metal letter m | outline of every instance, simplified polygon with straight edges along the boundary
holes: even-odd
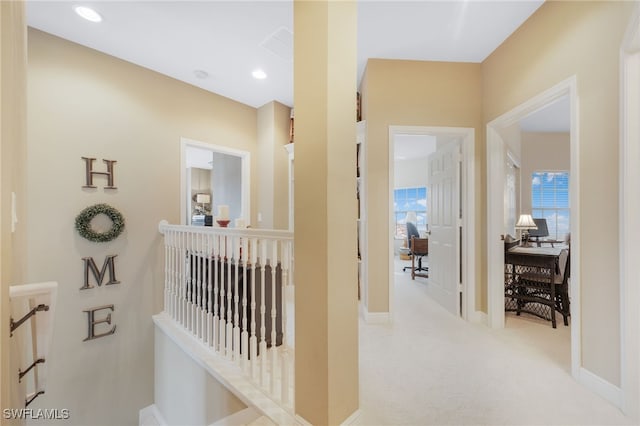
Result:
[[[121,282],[116,279],[114,259],[118,255],[108,255],[105,259],[101,270],[99,272],[97,265],[92,257],[88,257],[82,258],[84,265],[84,286],[80,288],[81,290],[95,288],[89,282],[90,271],[98,285],[101,286],[107,273],[109,274],[109,279],[106,285],[118,284]]]

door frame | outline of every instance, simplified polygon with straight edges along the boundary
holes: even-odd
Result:
[[[475,129],[462,127],[445,127],[411,126],[390,125],[388,141],[389,149],[389,173],[388,177],[389,215],[388,234],[389,254],[389,316],[392,321],[393,315],[394,287],[394,227],[395,221],[393,220],[394,162],[395,136],[400,134],[421,135],[440,135],[457,136],[461,138],[462,163],[461,190],[462,225],[462,237],[463,243],[461,248],[462,278],[463,295],[461,315],[463,319],[472,322],[482,322],[482,314],[477,311],[475,302],[476,294],[475,269],[476,261],[475,238],[475,168],[474,164],[475,152]]]
[[[622,394],[621,407],[624,413],[636,421],[640,420],[640,324],[640,314],[638,310],[640,303],[640,271],[636,265],[640,252],[635,236],[640,235],[640,226],[637,220],[637,213],[640,209],[640,198],[634,189],[640,181],[640,125],[637,118],[640,113],[640,41],[640,5],[636,5],[620,48],[620,158],[620,230],[619,234],[620,248],[620,285],[621,365],[621,388]]]
[[[187,222],[186,212],[187,206],[187,191],[186,156],[186,151],[188,147],[193,147],[208,150],[213,152],[236,156],[241,158],[241,193],[241,216],[247,225],[251,225],[250,186],[250,152],[235,149],[223,146],[211,144],[182,137],[180,141],[180,224],[185,225]]]
[[[504,177],[503,165],[505,144],[499,131],[518,122],[522,119],[565,96],[569,96],[570,104],[570,177],[571,263],[571,278],[570,289],[572,297],[571,328],[571,369],[573,377],[579,377],[582,365],[581,352],[580,270],[580,219],[579,208],[580,204],[579,191],[579,149],[577,80],[575,75],[532,98],[487,124],[487,271],[488,317],[489,326],[493,328],[504,328],[505,319],[504,308],[504,244],[500,237],[504,223],[504,203],[503,199]]]

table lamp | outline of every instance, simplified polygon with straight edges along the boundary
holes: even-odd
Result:
[[[534,221],[530,214],[521,214],[515,226],[516,229],[522,230],[521,245],[526,245],[528,241],[529,237],[528,229],[537,229],[537,226]]]

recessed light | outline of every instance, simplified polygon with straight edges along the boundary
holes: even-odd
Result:
[[[76,6],[74,9],[77,14],[83,18],[92,22],[102,22],[102,16],[98,12],[91,8],[84,6]]]
[[[265,79],[267,78],[267,74],[262,70],[261,69],[257,69],[252,72],[252,76],[256,79]]]
[[[194,75],[199,79],[205,79],[209,77],[209,73],[207,71],[201,70],[194,70]]]

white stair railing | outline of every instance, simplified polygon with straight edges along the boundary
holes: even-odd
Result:
[[[166,313],[218,356],[234,363],[251,382],[288,411],[293,412],[293,376],[294,354],[292,330],[288,329],[293,323],[293,281],[293,232],[287,231],[170,225],[164,220],[159,225],[159,230],[164,236],[165,268],[164,307]]]

